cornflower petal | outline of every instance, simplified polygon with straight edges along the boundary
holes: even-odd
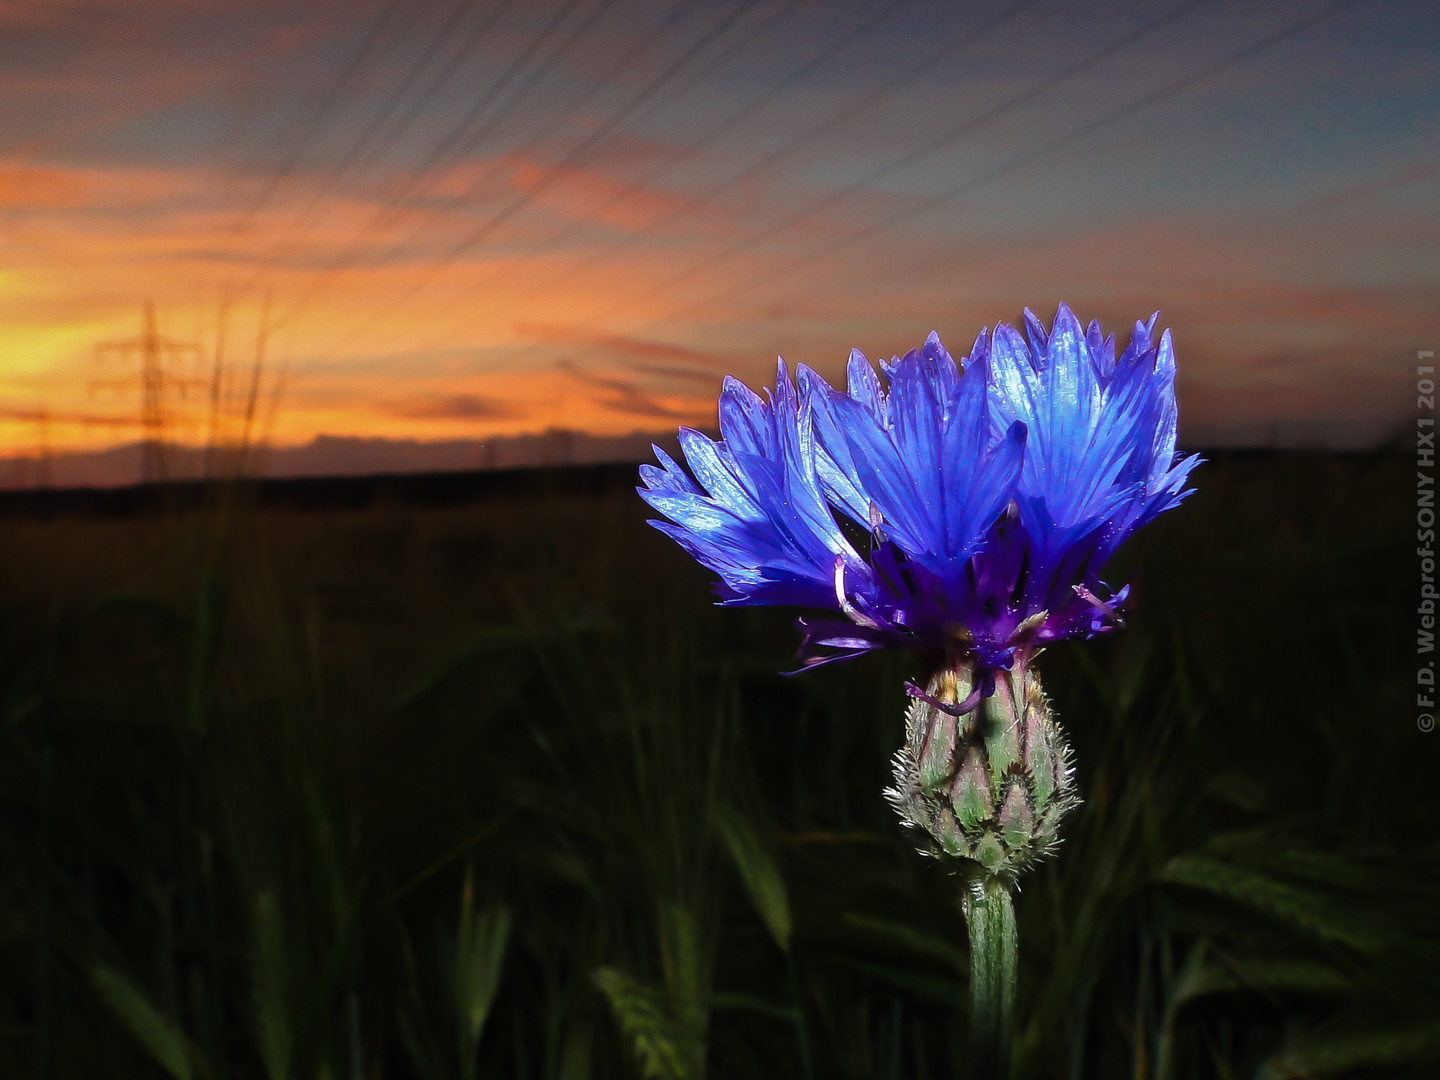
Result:
[[[782,361],[778,372],[776,399],[767,402],[733,379],[725,382],[720,410],[724,440],[718,443],[694,429],[680,428],[680,442],[694,479],[690,479],[674,461],[657,449],[662,468],[642,466],[640,496],[669,520],[651,522],[719,576],[717,591],[723,604],[777,603],[827,607],[834,603],[830,588],[835,556],[863,565],[834,522],[807,461],[809,435],[801,435],[799,401]]]

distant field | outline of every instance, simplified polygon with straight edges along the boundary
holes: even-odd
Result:
[[[632,466],[0,496],[0,845],[0,1074],[9,1077],[617,1077],[936,1078],[964,1075],[965,936],[944,869],[916,856],[880,796],[900,736],[908,658],[885,655],[785,678],[798,640],[786,611],[713,607],[704,572],[646,524]],[[1022,963],[1017,1077],[1433,1076],[1440,1059],[1440,733],[1419,734],[1413,718],[1413,468],[1400,456],[1292,452],[1223,455],[1197,473],[1199,493],[1133,541],[1109,579],[1135,583],[1136,610],[1121,636],[1052,650],[1039,665],[1076,749],[1080,807],[1059,856],[1027,880],[1018,901]]]

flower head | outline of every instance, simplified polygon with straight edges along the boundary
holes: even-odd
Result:
[[[642,497],[670,520],[654,523],[719,576],[723,603],[782,603],[830,610],[831,617],[802,619],[806,667],[892,643],[933,656],[937,666],[965,663],[982,673],[1006,668],[1041,641],[1100,633],[1114,626],[1128,590],[1110,591],[1097,576],[1106,561],[1135,529],[1180,501],[1197,456],[1180,459],[1175,451],[1174,357],[1168,332],[1153,340],[1154,319],[1136,326],[1122,355],[1093,321],[1086,330],[1063,304],[1049,332],[1027,309],[1024,336],[1006,324],[979,335],[968,358],[957,365],[933,333],[920,349],[875,368],[857,351],[851,354],[845,394],[802,365],[793,386],[782,361],[770,402],[728,378],[720,402],[721,442],[682,428],[681,443],[694,480],[657,448],[662,467],[642,466]]]

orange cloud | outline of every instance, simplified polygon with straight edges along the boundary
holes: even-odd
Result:
[[[1342,210],[1364,205],[1392,192],[1433,182],[1437,176],[1437,167],[1432,162],[1412,161],[1403,163],[1370,180],[1348,185],[1333,193],[1310,201],[1304,208],[1306,212],[1320,212],[1330,210]]]
[[[0,161],[0,209],[9,211],[40,208],[51,209],[81,205],[86,194],[85,187],[71,170],[11,165]]]
[[[562,361],[558,366],[591,392],[591,403],[603,412],[614,416],[635,418],[657,426],[663,421],[672,424],[683,421],[694,422],[697,417],[707,415],[713,411],[713,403],[693,398],[658,394],[634,378],[590,373]]]
[[[515,160],[509,178],[510,187],[518,193],[531,194],[567,219],[613,226],[628,231],[644,231],[670,215],[697,213],[701,206],[696,200],[638,185],[619,181],[590,166],[562,167],[512,154]]]
[[[607,333],[584,327],[570,326],[550,323],[521,321],[515,324],[516,332],[523,337],[547,344],[577,344],[625,358],[637,358],[703,365],[708,369],[724,369],[734,365],[738,358],[732,353],[701,350],[650,339]]]
[[[509,419],[519,415],[512,405],[499,402],[491,398],[471,393],[458,393],[448,395],[423,397],[398,403],[392,407],[394,415],[408,419],[429,420],[466,421]]]

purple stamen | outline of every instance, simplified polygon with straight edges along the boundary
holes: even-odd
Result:
[[[952,716],[959,717],[973,711],[985,697],[991,696],[994,692],[995,686],[993,673],[987,671],[980,681],[966,698],[958,704],[945,702],[930,695],[908,680],[904,684],[908,696],[922,701]]]
[[[1082,599],[1112,620],[1116,626],[1123,626],[1123,619],[1119,612],[1111,604],[1101,600],[1097,597],[1086,586],[1077,584],[1072,586],[1073,591]]]

